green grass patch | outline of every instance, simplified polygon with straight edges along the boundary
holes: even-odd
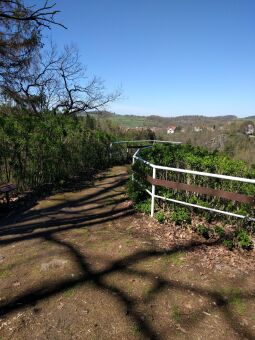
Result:
[[[151,285],[147,286],[147,284],[144,288],[143,286],[142,295],[143,299],[146,300],[150,300],[152,296],[152,292]]]
[[[227,288],[223,290],[226,297],[229,303],[234,309],[238,314],[244,314],[246,310],[246,305],[244,300],[241,296],[242,292],[240,289],[236,288]]]
[[[86,238],[89,236],[90,232],[87,227],[86,228],[82,228],[77,231],[77,234],[82,236]]]
[[[2,268],[0,268],[0,278],[3,279],[9,277],[11,273],[11,269],[13,268],[13,265],[8,265]]]
[[[168,256],[168,259],[170,263],[174,265],[179,266],[185,263],[185,257],[184,253],[180,252],[175,252],[177,253],[174,253]]]
[[[174,322],[179,323],[181,320],[181,315],[180,310],[178,306],[179,305],[173,305],[171,309],[171,317]]]
[[[76,292],[77,287],[72,287],[67,289],[63,292],[63,296],[67,297],[71,297],[74,296],[74,295]]]
[[[134,241],[130,239],[127,238],[125,241],[125,242],[127,245],[131,245]]]
[[[138,324],[134,324],[133,329],[133,334],[136,335],[141,334],[142,333],[142,329],[140,325]]]
[[[161,271],[167,271],[167,270],[170,265],[179,266],[183,265],[185,262],[186,261],[184,253],[180,252],[177,252],[170,255],[164,255],[162,258],[162,264]]]

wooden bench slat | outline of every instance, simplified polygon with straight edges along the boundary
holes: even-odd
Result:
[[[8,184],[2,185],[0,187],[0,191],[1,193],[5,193],[16,189],[17,188],[15,184],[11,184],[12,183]]]

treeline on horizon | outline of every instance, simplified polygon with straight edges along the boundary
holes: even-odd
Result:
[[[119,114],[118,112],[114,112],[105,110],[104,111],[100,111],[101,116],[104,117],[120,117],[118,118],[125,117],[135,119],[143,118],[146,120],[169,121],[174,120],[185,119],[190,120],[199,119],[203,119],[208,121],[215,120],[228,120],[226,121],[239,119],[242,120],[249,120],[249,119],[253,120],[255,119],[255,115],[253,115],[245,117],[239,117],[235,115],[230,114],[228,115],[219,115],[209,116],[200,114],[184,115],[174,115],[164,116],[153,114],[142,115],[134,114]],[[93,111],[91,114],[93,115]]]

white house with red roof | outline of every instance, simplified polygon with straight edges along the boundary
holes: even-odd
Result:
[[[175,133],[176,127],[177,126],[172,125],[170,126],[168,126],[167,129],[167,134],[171,134]]]

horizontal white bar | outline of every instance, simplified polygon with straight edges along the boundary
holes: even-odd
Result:
[[[202,172],[191,170],[182,169],[169,167],[162,166],[151,164],[151,166],[156,168],[157,169],[158,169],[177,172],[203,176],[217,178],[229,180],[239,181],[242,182],[255,184],[255,179],[251,179],[238,177],[225,175],[215,174],[204,172]]]
[[[191,170],[175,168],[157,165],[151,163],[146,161],[137,155],[139,151],[139,148],[135,154],[134,153],[134,158],[139,160],[143,162],[148,165],[149,165],[153,168],[169,171],[177,172],[181,173],[185,173],[202,176],[217,178],[229,180],[238,181],[242,182],[247,183],[255,184],[255,179],[242,178],[240,177],[224,175],[208,173],[206,172],[202,172]]]
[[[251,221],[255,221],[255,218],[251,218],[246,216],[233,213],[220,210],[211,208],[185,202],[173,199],[166,198],[158,195],[153,196],[156,198],[158,198],[164,200],[166,200],[175,203],[181,204],[187,206],[193,207],[195,208],[199,208],[204,210],[208,210],[214,212],[227,215],[229,216],[241,218],[245,219],[246,218]]]
[[[115,144],[128,143],[132,143],[147,142],[165,143],[176,144],[181,144],[181,142],[170,141],[154,140],[136,140],[130,141],[131,140],[127,141],[121,141],[111,142],[111,144]]]
[[[153,164],[149,163],[151,162],[146,161],[141,158],[135,155],[138,153],[136,152],[133,157],[133,158],[138,160],[152,167],[153,167]],[[137,151],[139,151],[138,149]]]

